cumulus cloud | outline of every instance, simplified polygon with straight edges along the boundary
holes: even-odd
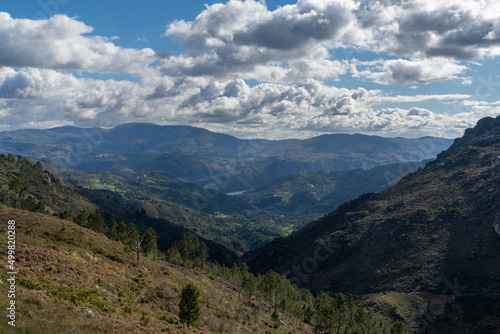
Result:
[[[21,67],[33,67],[59,69],[108,72],[127,73],[142,73],[155,59],[155,52],[151,49],[138,50],[121,48],[112,43],[110,39],[98,36],[84,36],[92,32],[93,28],[75,19],[62,15],[57,15],[45,20],[14,19],[8,13],[0,12],[0,66]]]
[[[259,66],[275,65],[270,72],[279,72],[279,68],[293,68],[297,71],[301,70],[296,61],[316,67],[321,66],[334,77],[344,73],[337,63],[324,63],[330,60],[330,52],[341,46],[347,45],[365,50],[413,58],[387,60],[378,72],[361,74],[383,84],[402,83],[424,83],[455,78],[466,70],[465,65],[458,64],[457,60],[479,59],[488,56],[500,55],[500,7],[495,1],[456,1],[443,3],[428,0],[390,1],[374,1],[369,4],[352,0],[298,0],[296,4],[288,5],[269,11],[264,2],[252,0],[241,1],[231,0],[225,4],[216,4],[209,6],[192,21],[176,21],[168,25],[165,34],[186,46],[187,52],[179,56],[173,56],[163,61],[164,72],[169,75],[197,75],[222,76],[232,71],[249,74]],[[320,73],[303,68],[309,77],[321,79]],[[275,74],[279,78],[288,78],[285,74]]]
[[[45,69],[28,68],[16,70],[4,67],[0,69],[0,123],[3,130],[19,128],[40,128],[63,125],[94,126],[104,123],[114,125],[130,122],[152,122],[160,124],[190,124],[247,137],[268,137],[272,134],[275,138],[308,136],[333,132],[353,132],[376,133],[382,135],[414,135],[434,133],[450,126],[443,134],[463,132],[463,122],[456,125],[441,122],[444,118],[453,120],[455,116],[439,116],[427,110],[415,108],[404,111],[393,109],[378,110],[374,109],[378,103],[414,101],[461,99],[471,97],[466,95],[448,95],[386,96],[380,91],[375,90],[336,88],[317,82],[305,84],[288,84],[262,83],[251,87],[241,79],[222,81],[212,80],[172,79],[164,77],[156,77],[138,82],[78,78],[71,74]],[[472,125],[479,115],[485,115],[498,106],[494,105],[468,116],[464,112],[460,119],[470,120]],[[420,124],[422,128],[415,128]]]
[[[414,59],[410,60],[400,59],[396,59],[382,60],[374,62],[362,62],[354,61],[350,68],[354,77],[364,77],[372,80],[377,83],[386,85],[395,84],[414,84],[416,83],[425,84],[436,81],[441,81],[460,78],[458,77],[468,69],[465,65],[460,65],[455,61],[440,57],[431,59]],[[357,66],[366,67],[363,71],[358,71]]]
[[[227,3],[211,5],[191,22],[175,21],[167,27],[165,35],[171,37],[184,44],[187,49],[187,53],[162,60],[164,73],[168,75],[213,76],[222,76],[237,73],[245,77],[254,77],[263,81],[294,80],[301,77],[320,78],[327,76],[334,77],[345,73],[347,67],[342,62],[331,60],[327,44],[335,41],[339,43],[354,38],[355,17],[353,11],[355,3],[351,1],[300,0],[294,5],[287,5],[270,12],[264,3],[251,0],[243,1],[231,0]],[[264,68],[272,72],[275,77],[262,74]]]
[[[416,57],[443,57],[461,60],[478,59],[487,56],[495,56],[500,54],[500,10],[498,2],[494,0],[476,1],[452,1],[442,2],[426,0],[411,0],[407,1],[375,1],[370,4],[370,11],[360,11],[358,18],[365,28],[373,33],[373,38],[366,44],[371,50],[382,51],[401,56]]]
[[[452,137],[457,136],[481,117],[500,112],[498,104],[472,100],[471,94],[404,95],[360,88],[340,88],[346,75],[350,87],[356,87],[356,79],[366,79],[382,85],[421,84],[449,80],[471,81],[466,76],[470,60],[499,55],[500,9],[494,0],[441,2],[418,0],[396,1],[302,0],[270,11],[264,1],[246,0],[209,5],[192,21],[174,21],[165,28],[165,36],[176,40],[185,47],[185,53],[157,55],[152,49],[125,49],[115,45],[112,38],[90,35],[93,28],[78,20],[61,15],[42,20],[15,19],[0,12],[0,124],[6,129],[63,125],[94,126],[104,122],[113,125],[129,122],[152,122],[160,124],[188,124],[248,137],[303,137],[332,132],[358,132],[392,136],[416,136],[429,134]],[[75,75],[71,70],[139,74],[139,82],[90,79]],[[421,108],[420,102],[449,103],[459,104],[462,99],[462,109],[447,114]],[[337,58],[341,47],[370,55],[364,59],[381,58],[372,62]],[[414,103],[410,108],[396,108],[398,103]]]

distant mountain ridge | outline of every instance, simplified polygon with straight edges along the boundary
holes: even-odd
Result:
[[[258,139],[239,139],[228,135],[188,126],[165,126],[143,123],[123,124],[111,129],[95,128],[85,129],[73,127],[66,127],[43,130],[20,130],[0,133],[0,152],[19,154],[39,159],[46,158],[67,166],[83,170],[98,171],[109,169],[129,169],[137,171],[155,171],[186,182],[193,182],[202,186],[213,184],[215,179],[218,188],[224,191],[242,190],[255,188],[275,179],[300,170],[341,171],[359,168],[370,168],[380,165],[433,158],[453,142],[449,139],[426,137],[413,139],[397,138],[386,138],[365,135],[331,134],[303,140],[291,139],[274,141]]]

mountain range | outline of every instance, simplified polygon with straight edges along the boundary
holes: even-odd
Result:
[[[0,152],[18,154],[39,159],[46,158],[56,163],[81,170],[98,171],[110,169],[121,169],[148,172],[157,172],[184,182],[189,182],[226,192],[253,189],[286,175],[303,170],[342,171],[360,168],[365,169],[381,165],[428,159],[433,157],[451,144],[451,140],[442,138],[426,137],[413,139],[399,138],[384,138],[375,136],[338,134],[326,135],[303,140],[292,139],[275,141],[258,139],[246,140],[189,126],[162,126],[151,124],[134,123],[122,125],[110,129],[65,127],[42,130],[20,130],[0,133]]]
[[[66,127],[43,130],[22,130],[0,133],[0,151],[31,157],[33,162],[40,160],[45,168],[58,177],[76,186],[103,192],[124,205],[146,210],[150,217],[164,219],[193,231],[206,238],[222,244],[239,253],[254,249],[277,237],[284,236],[330,211],[346,201],[366,192],[383,190],[397,182],[401,177],[421,166],[420,158],[431,158],[451,144],[451,140],[428,137],[415,139],[393,138],[359,135],[326,135],[304,140],[245,140],[188,126],[160,126],[152,124],[125,124],[112,129]],[[249,190],[239,196],[228,196],[224,193],[237,190]]]

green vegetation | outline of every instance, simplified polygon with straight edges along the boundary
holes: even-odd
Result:
[[[0,153],[0,201],[6,205],[34,212],[39,212],[57,215],[62,215],[69,210],[76,211],[95,211],[95,206],[91,204],[88,200],[77,194],[74,187],[59,180],[49,173],[44,171],[40,162],[34,164],[20,156],[16,158],[11,154],[5,155]]]
[[[500,251],[500,189],[500,118],[482,120],[435,161],[405,177],[395,186],[380,194],[369,193],[341,205],[338,209],[285,238],[279,238],[263,248],[247,254],[235,265],[234,255],[203,238],[163,219],[149,216],[144,206],[133,207],[115,183],[98,191],[79,189],[89,200],[70,192],[72,188],[42,171],[41,166],[11,155],[0,157],[1,165],[0,218],[4,220],[16,219],[19,278],[19,327],[15,329],[20,333],[67,332],[190,332],[248,333],[403,334],[417,330],[420,323],[430,332],[475,332],[495,333],[499,327],[497,255]],[[330,186],[337,187],[341,182],[337,179],[329,185],[323,174],[304,173],[302,181],[279,182],[273,191],[282,198],[280,204],[296,207],[301,203],[311,203],[328,193]],[[193,218],[201,212],[226,221],[221,235],[230,238],[228,231],[242,222],[235,219],[236,214],[189,208],[196,215],[180,218],[179,211],[171,214],[180,220]],[[318,177],[317,193],[311,188],[297,194],[300,185]],[[324,153],[329,149],[325,142],[315,138],[315,149]],[[437,301],[445,304],[438,315],[431,306]],[[152,182],[147,190],[157,198],[162,196],[153,192],[157,184]],[[232,169],[245,165],[234,161],[227,165]],[[268,207],[267,216],[279,206],[277,202]],[[172,210],[182,208],[176,197]],[[6,284],[0,284],[0,294],[6,294]],[[0,247],[6,248],[6,239],[0,239]],[[5,270],[0,270],[2,282],[6,279]],[[136,203],[148,202],[149,194]],[[5,309],[6,301],[0,299],[0,308]],[[213,254],[224,260],[215,263]],[[211,156],[210,164],[221,158]],[[274,197],[270,191],[262,199]],[[45,193],[36,192],[45,185]],[[0,224],[0,234],[6,231]]]
[[[95,173],[73,170],[47,163],[48,168],[52,170],[60,177],[77,186],[86,188],[79,190],[81,194],[99,206],[102,206],[101,200],[104,195],[121,205],[143,209],[152,217],[162,218],[191,230],[205,237],[220,243],[233,250],[241,252],[260,246],[276,237],[289,233],[290,225],[273,219],[257,219],[252,215],[245,212],[252,212],[252,207],[245,201],[233,196],[228,196],[216,190],[200,187],[194,184],[184,183],[167,177],[158,173],[144,173],[112,170]]]
[[[344,202],[365,192],[382,190],[398,181],[404,174],[420,167],[422,163],[397,164],[379,167],[369,170],[358,170],[343,172],[300,171],[275,180],[255,190],[240,196],[227,196],[219,191],[177,181],[159,173],[150,173],[112,170],[97,172],[89,172],[73,170],[49,163],[47,167],[72,184],[86,188],[80,193],[100,206],[103,205],[95,200],[96,192],[124,205],[144,209],[151,217],[161,217],[193,231],[238,252],[243,252],[256,248],[277,237],[286,236],[306,223],[320,217]]]
[[[200,308],[198,300],[200,293],[198,289],[192,284],[187,284],[182,291],[180,300],[179,305],[179,318],[181,323],[187,323],[188,327],[195,324],[198,319],[200,315]]]
[[[208,249],[205,243],[201,242],[193,233],[188,232],[183,235],[179,245],[178,250],[184,265],[188,262],[192,263],[193,267],[198,264],[202,268],[208,256]],[[175,254],[175,250],[171,250],[171,253]]]
[[[43,170],[40,162],[32,163],[20,156],[16,158],[10,154],[6,156],[0,153],[0,203],[10,206],[35,212],[41,212],[67,220],[71,220],[79,225],[100,233],[106,234],[110,239],[122,242],[128,250],[137,250],[137,244],[144,237],[139,250],[147,254],[155,253],[157,249],[164,252],[175,242],[179,241],[181,237],[188,230],[177,226],[168,221],[155,219],[147,215],[144,209],[140,210],[122,205],[108,196],[97,193],[90,193],[61,181],[48,172]],[[217,244],[209,241],[209,255],[212,260],[217,260],[224,263],[232,263],[236,257],[232,252]],[[65,238],[60,232],[51,236],[53,238]],[[77,189],[89,198],[88,199],[78,194]],[[95,202],[93,205],[89,200]],[[78,238],[72,241],[77,242]]]

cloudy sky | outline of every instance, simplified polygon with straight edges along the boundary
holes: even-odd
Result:
[[[128,0],[23,0],[0,4],[0,131],[24,128],[47,128],[66,125],[83,126],[113,126],[130,122],[192,125],[247,138],[304,138],[326,133],[357,133],[411,137],[430,135],[452,138],[460,135],[481,117],[500,115],[500,2],[496,0],[382,0],[378,1],[328,0],[165,1],[161,0],[132,1]]]

